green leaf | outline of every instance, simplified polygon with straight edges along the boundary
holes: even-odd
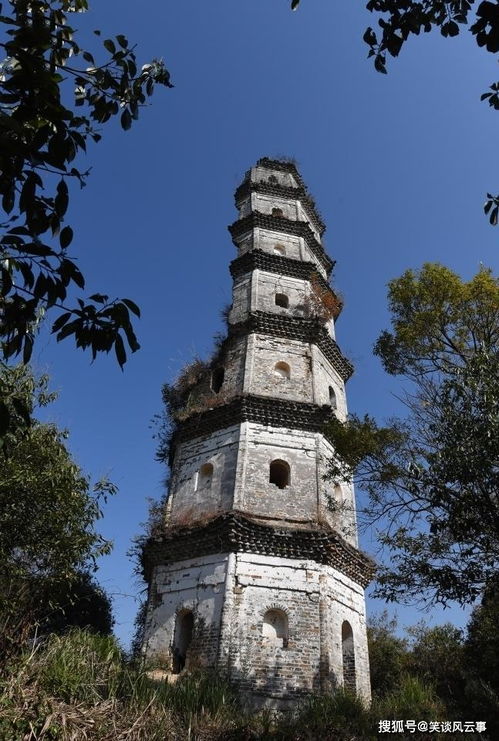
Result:
[[[49,246],[45,245],[40,242],[33,242],[31,243],[25,243],[23,246],[21,251],[29,254],[38,256],[43,257],[49,257],[55,254],[53,250]]]
[[[55,333],[59,331],[67,322],[72,316],[71,312],[66,312],[56,319],[52,326],[51,333]]]
[[[12,288],[12,278],[9,271],[1,266],[0,271],[0,296],[4,297],[8,295]]]
[[[114,43],[111,39],[106,39],[103,43],[103,44],[107,51],[109,51],[113,55],[116,51],[116,47]]]
[[[10,422],[10,412],[6,402],[0,400],[0,438],[3,438],[8,431]]]
[[[65,215],[67,210],[69,201],[68,188],[66,183],[64,179],[61,179],[57,186],[57,194],[54,203],[54,207],[60,219]]]
[[[2,198],[2,206],[5,213],[9,214],[12,210],[14,206],[15,202],[15,190],[12,186],[12,188],[5,192]]]
[[[126,353],[123,341],[120,335],[117,333],[114,344],[116,357],[122,370],[127,358]]]
[[[122,301],[136,316],[140,318],[141,314],[139,307],[132,301],[129,299],[122,299]]]
[[[13,396],[11,400],[15,411],[21,417],[27,427],[31,425],[30,408],[24,399],[14,396]]]
[[[125,108],[121,116],[121,125],[124,130],[129,130],[132,124],[132,116],[129,111],[128,108]]]
[[[28,364],[31,358],[33,347],[33,337],[28,334],[24,336],[23,355],[23,361],[24,365]]]
[[[68,336],[77,332],[78,328],[81,323],[81,319],[77,319],[62,327],[58,333],[56,338],[58,342]]]
[[[65,226],[62,230],[59,237],[60,245],[62,249],[66,249],[71,243],[73,238],[73,229],[69,226]]]
[[[71,279],[79,288],[83,289],[85,286],[85,281],[83,275],[73,261],[67,260],[65,262],[66,268]]]
[[[33,173],[29,173],[23,185],[19,201],[19,208],[21,213],[31,209],[34,203],[36,188],[36,184],[34,176],[33,178]]]
[[[107,296],[109,295],[99,294],[98,293],[91,295],[88,299],[97,303],[101,303],[103,304],[107,302],[109,297]]]

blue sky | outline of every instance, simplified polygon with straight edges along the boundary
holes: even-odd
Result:
[[[140,63],[162,56],[176,88],[158,91],[130,132],[110,123],[100,144],[90,149],[87,163],[93,167],[87,188],[72,195],[69,219],[76,231],[72,250],[87,278],[88,294],[98,291],[135,300],[143,311],[137,329],[142,349],[130,358],[122,374],[113,357],[91,360],[66,341],[60,345],[42,334],[34,353],[35,369],[49,373],[60,398],[45,414],[70,431],[70,447],[82,468],[96,478],[107,474],[121,492],[107,504],[100,530],[116,544],[112,555],[103,559],[98,578],[115,599],[117,635],[126,643],[131,633],[140,588],[126,553],[147,515],[147,497],[160,497],[165,470],[157,461],[149,422],[161,408],[160,390],[194,354],[208,354],[214,333],[221,328],[220,309],[231,300],[231,283],[227,265],[236,255],[226,228],[236,217],[232,195],[247,169],[261,156],[294,156],[327,224],[326,249],[337,262],[333,282],[345,298],[345,307],[337,325],[338,342],[357,369],[346,390],[351,411],[385,417],[398,412],[397,382],[382,371],[371,350],[378,333],[387,326],[386,282],[426,261],[440,261],[469,279],[483,262],[498,271],[499,231],[491,228],[481,212],[486,191],[499,192],[499,176],[496,137],[499,115],[478,99],[498,73],[494,57],[479,50],[469,32],[454,40],[427,34],[407,44],[398,60],[390,60],[388,77],[375,73],[361,36],[373,19],[362,3],[303,1],[298,11],[291,13],[288,0],[226,0],[140,3],[136,0],[106,0],[85,16],[73,16],[74,26],[102,29],[104,37],[122,32],[135,42]],[[425,619],[465,624],[465,617],[459,609],[424,613],[398,608],[401,625]],[[369,601],[369,612],[382,610],[383,603]]]

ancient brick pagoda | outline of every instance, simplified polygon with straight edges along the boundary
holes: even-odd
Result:
[[[174,674],[198,665],[216,668],[257,704],[281,707],[312,691],[327,690],[343,683],[367,699],[370,693],[365,616],[364,590],[372,575],[372,562],[358,550],[353,487],[349,481],[334,486],[323,477],[334,451],[321,430],[331,414],[346,419],[345,383],[353,369],[335,342],[334,323],[342,306],[327,282],[334,264],[322,247],[323,224],[294,164],[263,158],[249,171],[234,196],[240,218],[228,228],[238,252],[230,267],[233,280],[233,301],[228,317],[228,334],[211,366],[197,376],[189,389],[184,388],[171,453],[171,481],[163,534],[148,540],[142,562],[150,585],[144,651],[148,660]]]

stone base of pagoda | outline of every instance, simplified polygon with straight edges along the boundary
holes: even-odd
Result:
[[[346,685],[368,700],[370,694],[363,586],[333,566],[305,556],[297,558],[246,551],[222,552],[190,556],[178,560],[158,559],[159,552],[150,564],[151,592],[144,650],[149,665],[168,672],[179,672],[199,667],[214,669],[226,677],[253,705],[284,708],[312,692],[329,690],[339,685]]]

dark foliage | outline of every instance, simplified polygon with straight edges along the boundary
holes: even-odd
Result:
[[[379,571],[377,594],[391,600],[439,602],[474,602],[499,568],[499,504],[496,496],[499,485],[499,287],[489,271],[483,269],[467,284],[449,270],[439,265],[425,265],[418,275],[409,271],[389,285],[393,332],[383,332],[374,349],[389,373],[406,376],[414,386],[405,399],[410,415],[383,428],[370,418],[351,417],[345,425],[334,419],[327,431],[339,455],[330,470],[333,478],[355,475],[358,483],[368,494],[368,502],[360,514],[366,524],[377,526],[380,540],[390,553],[388,564]]]
[[[71,458],[66,446],[66,434],[51,424],[41,424],[32,419],[29,429],[16,428],[17,434],[11,431],[7,435],[6,454],[0,467],[0,622],[2,626],[0,637],[0,655],[15,651],[40,620],[47,620],[54,609],[58,612],[68,609],[72,601],[80,599],[80,611],[84,612],[84,597],[93,601],[86,614],[98,607],[100,615],[96,623],[104,626],[106,609],[88,574],[95,566],[96,558],[110,551],[111,545],[94,528],[101,515],[101,501],[114,492],[116,487],[104,480],[91,487],[89,480]],[[32,412],[38,404],[50,402],[51,395],[46,393],[46,380],[36,381],[24,365],[17,368],[3,368],[1,378]]]
[[[62,633],[73,627],[84,629],[103,635],[110,635],[114,624],[110,599],[88,571],[78,572],[70,583],[64,582],[53,585],[44,602],[47,606],[46,614],[40,616],[38,624],[38,631],[43,634],[48,633]]]
[[[171,87],[169,75],[162,62],[156,61],[138,68],[133,47],[123,35],[101,41],[105,58],[99,62],[75,41],[75,31],[69,22],[69,15],[88,10],[87,0],[10,0],[0,18],[6,40],[2,43],[5,59],[1,66],[0,87],[0,192],[4,214],[0,239],[0,343],[4,359],[21,354],[25,363],[30,359],[37,323],[48,310],[58,315],[51,328],[59,341],[72,335],[78,347],[90,349],[93,357],[114,348],[120,367],[126,362],[125,341],[133,353],[139,346],[132,327],[130,315],[140,316],[139,308],[130,299],[112,300],[106,295],[98,293],[72,304],[68,298],[74,289],[85,289],[85,279],[68,250],[73,242],[73,230],[67,220],[71,186],[85,186],[89,171],[78,164],[78,155],[86,152],[89,140],[96,142],[101,138],[100,127],[118,114],[122,129],[129,129],[156,84]]]

